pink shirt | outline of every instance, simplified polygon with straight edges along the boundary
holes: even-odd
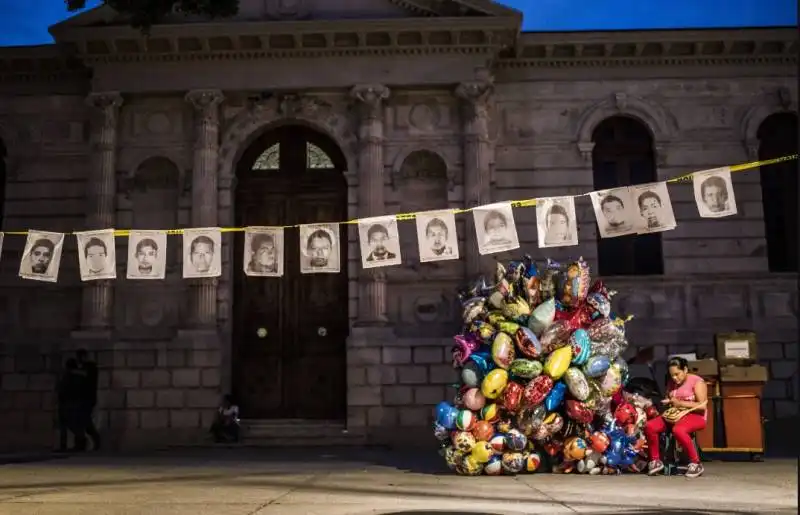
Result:
[[[701,377],[693,374],[688,374],[686,378],[682,384],[677,387],[671,378],[667,384],[668,397],[670,393],[674,393],[674,397],[679,400],[689,402],[697,402],[694,389],[697,384],[704,381]],[[708,416],[705,408],[701,411],[705,419]],[[701,413],[698,409],[697,414]]]

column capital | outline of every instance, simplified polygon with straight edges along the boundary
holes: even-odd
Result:
[[[350,96],[362,105],[366,110],[366,117],[379,117],[383,101],[389,98],[390,94],[390,89],[384,85],[376,84],[355,85],[350,92]]]
[[[207,90],[193,90],[188,92],[185,96],[185,100],[190,103],[197,110],[203,112],[216,108],[225,98],[221,90],[209,89]]]
[[[123,98],[119,92],[95,92],[89,94],[86,99],[86,105],[102,110],[107,113],[107,110],[117,110],[123,103]]]
[[[462,82],[456,88],[454,95],[470,104],[479,105],[487,105],[494,92],[494,82],[492,78],[485,78],[487,79]]]

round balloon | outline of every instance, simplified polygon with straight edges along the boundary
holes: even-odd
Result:
[[[489,439],[489,443],[493,450],[498,453],[502,453],[506,448],[505,443],[506,439],[504,434],[497,433]]]
[[[524,454],[525,465],[524,470],[530,473],[537,471],[540,466],[541,462],[541,456],[536,452],[532,452]]]
[[[499,369],[495,369],[489,372],[484,378],[481,385],[481,391],[487,399],[497,399],[502,393],[508,381],[508,372],[500,367]]]
[[[480,464],[484,464],[488,462],[490,458],[494,455],[494,451],[488,442],[484,441],[479,441],[473,448],[470,455],[476,462]]]
[[[444,455],[447,466],[452,470],[454,470],[459,462],[463,460],[464,454],[457,450],[453,447],[447,447],[445,450]]]
[[[521,432],[516,429],[511,429],[505,436],[505,444],[507,449],[514,451],[521,451],[525,449],[527,445],[527,439]]]
[[[463,475],[474,476],[480,475],[483,470],[483,465],[475,460],[471,455],[467,455],[462,461],[461,468]]]
[[[453,442],[455,449],[465,454],[470,453],[476,444],[476,441],[474,437],[471,433],[464,431],[459,431],[454,434],[453,438]]]
[[[464,405],[470,410],[479,411],[485,406],[486,400],[484,396],[478,388],[471,388],[465,392],[463,398]]]
[[[516,452],[507,452],[502,455],[502,467],[505,473],[510,474],[519,474],[525,466],[525,461],[522,453]]]
[[[436,417],[436,423],[450,431],[456,427],[456,419],[458,414],[458,410],[447,402],[440,402],[437,406],[435,411]]]
[[[572,351],[570,347],[563,347],[552,352],[545,362],[544,368],[544,372],[553,379],[556,380],[560,378],[566,371],[572,359]]]
[[[500,410],[498,405],[494,403],[490,403],[485,405],[480,414],[482,420],[486,421],[492,424],[496,423],[500,417]]]
[[[571,437],[565,441],[563,452],[566,460],[575,461],[583,459],[586,455],[587,451],[587,446],[585,441],[578,437]]]
[[[503,471],[502,464],[502,457],[499,455],[493,455],[485,465],[484,468],[485,475],[494,476],[502,475]]]
[[[462,431],[470,431],[474,426],[477,421],[477,419],[471,410],[461,410],[458,414],[456,420],[456,427]]]
[[[468,386],[475,387],[479,386],[482,379],[483,379],[483,375],[478,365],[473,361],[467,361],[461,371],[461,379],[463,384]]]
[[[494,429],[492,425],[488,422],[484,420],[479,420],[475,425],[472,430],[473,435],[477,441],[482,441],[489,442],[494,435]]]

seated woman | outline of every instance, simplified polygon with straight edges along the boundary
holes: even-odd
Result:
[[[212,425],[211,429],[215,442],[219,443],[230,442],[237,442],[239,438],[239,409],[237,405],[233,403],[232,396],[228,394],[223,397],[222,405],[219,407],[216,419]]]
[[[686,474],[687,478],[694,478],[703,474],[704,470],[699,458],[699,454],[692,440],[691,434],[706,428],[707,415],[706,411],[707,397],[707,387],[705,381],[699,376],[689,373],[687,359],[676,357],[669,360],[668,365],[668,372],[671,379],[667,383],[667,398],[661,401],[663,405],[673,408],[689,411],[674,423],[668,423],[662,415],[648,421],[644,428],[644,433],[647,441],[650,457],[648,468],[648,475],[654,475],[664,470],[664,465],[660,458],[659,435],[672,426],[670,429],[675,439],[689,456],[690,462]]]

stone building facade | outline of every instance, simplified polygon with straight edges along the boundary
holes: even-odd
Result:
[[[581,33],[520,33],[520,14],[487,0],[341,0],[334,9],[320,0],[293,2],[243,0],[238,18],[213,22],[182,18],[154,27],[146,38],[107,8],[94,9],[53,27],[55,45],[0,49],[0,136],[3,165],[2,229],[8,233],[36,229],[67,232],[111,227],[164,229],[326,221],[584,192],[642,177],[658,180],[693,171],[797,152],[797,37],[794,29],[758,29]],[[223,276],[218,280],[182,280],[179,236],[173,236],[165,281],[126,281],[122,258],[117,281],[80,283],[74,238],[68,237],[58,284],[33,283],[16,277],[25,237],[7,234],[0,263],[0,354],[4,443],[15,446],[47,446],[53,443],[54,379],[66,355],[80,346],[91,350],[101,368],[98,425],[117,446],[195,442],[204,435],[222,392],[235,391],[253,431],[287,426],[295,437],[305,433],[287,419],[359,442],[427,442],[432,405],[450,396],[454,373],[448,361],[451,334],[458,329],[456,287],[514,253],[478,258],[471,220],[459,217],[461,261],[419,264],[413,223],[401,223],[403,266],[363,271],[354,228],[347,225],[346,270],[334,277],[300,276],[290,254],[285,279],[243,279],[239,235],[223,235]],[[797,164],[734,174],[738,215],[720,220],[700,219],[688,184],[670,188],[679,227],[643,243],[599,244],[589,199],[578,199],[580,246],[543,252],[537,248],[534,209],[514,210],[523,249],[535,256],[562,259],[581,255],[619,291],[618,310],[637,316],[629,331],[633,346],[656,345],[657,357],[688,350],[712,356],[714,332],[748,328],[758,332],[760,358],[771,370],[762,408],[769,419],[797,416]],[[276,170],[254,170],[255,158],[276,144],[285,149]],[[310,148],[325,153],[331,169],[317,175],[304,163]],[[118,255],[125,255],[126,238],[118,238]],[[286,248],[298,240],[290,230]]]

